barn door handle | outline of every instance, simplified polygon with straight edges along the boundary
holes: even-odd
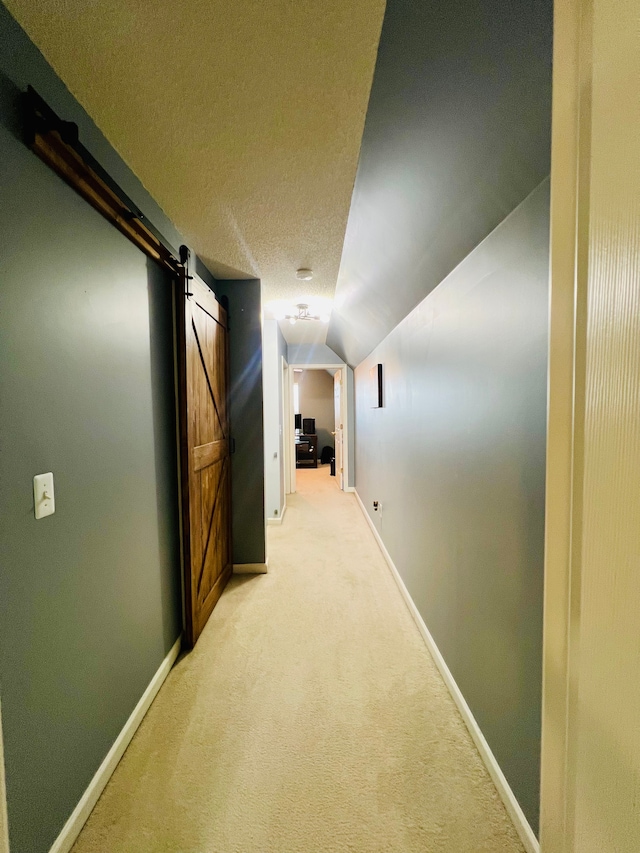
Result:
[[[236,445],[235,438],[231,437],[233,438],[230,438],[230,454],[234,454],[236,449]]]

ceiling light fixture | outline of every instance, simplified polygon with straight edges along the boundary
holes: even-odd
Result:
[[[308,304],[304,303],[300,303],[295,306],[297,310],[295,314],[286,314],[284,319],[289,320],[290,324],[294,325],[299,320],[305,321],[310,320],[320,321],[324,323],[329,323],[329,314],[316,314],[311,312]]]
[[[312,279],[313,275],[313,270],[306,268],[301,268],[296,271],[296,278],[299,280],[307,281]]]

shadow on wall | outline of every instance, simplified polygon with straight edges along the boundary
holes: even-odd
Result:
[[[230,421],[235,450],[232,456],[232,498],[233,558],[234,564],[249,563],[261,563],[265,561],[264,450],[261,301],[259,280],[230,280],[216,282],[216,295],[228,299],[230,362]]]
[[[173,437],[176,433],[176,397],[173,383],[167,383],[167,377],[175,376],[173,348],[166,345],[173,339],[173,311],[174,285],[171,279],[150,257],[147,261],[151,395],[155,461],[156,471],[164,472],[165,482],[173,484],[170,488],[156,489],[159,548],[160,556],[165,555],[165,569],[160,579],[164,633],[165,653],[169,651],[175,640],[176,632],[176,619],[173,610],[176,601],[181,601],[179,517],[178,472],[177,447]]]

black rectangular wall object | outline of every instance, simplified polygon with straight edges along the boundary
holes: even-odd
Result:
[[[370,369],[372,402],[371,407],[374,408],[379,408],[383,407],[383,365],[378,363]]]

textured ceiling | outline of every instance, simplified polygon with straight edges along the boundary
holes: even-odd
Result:
[[[333,298],[385,4],[384,0],[265,0],[180,0],[3,0],[7,6],[91,117],[217,278],[261,278],[265,303],[278,298],[301,302],[304,295]],[[307,333],[324,341],[326,327],[312,322],[296,332],[297,338]],[[310,266],[315,273],[311,282],[296,282],[295,270]]]

